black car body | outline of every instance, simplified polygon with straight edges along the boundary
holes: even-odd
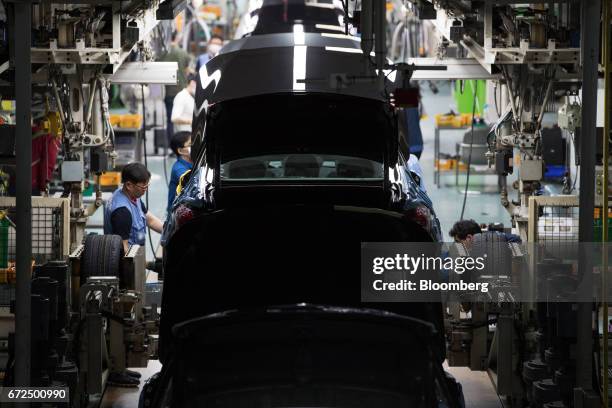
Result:
[[[300,304],[289,306],[275,306],[249,311],[229,311],[187,321],[175,326],[176,352],[164,365],[164,369],[145,384],[140,401],[140,408],[183,407],[205,407],[209,408],[232,407],[352,407],[357,408],[394,407],[455,407],[463,405],[460,385],[442,369],[442,363],[434,348],[436,329],[432,324],[379,310],[342,308],[317,305]]]
[[[300,14],[289,15],[268,34],[262,29],[229,44],[199,71],[192,139],[193,172],[186,176],[161,240],[165,247],[164,286],[160,332],[160,356],[165,370],[181,358],[183,345],[171,328],[186,321],[229,311],[264,310],[270,306],[304,303],[354,309],[366,306],[425,321],[437,330],[430,344],[440,365],[445,353],[441,304],[432,303],[361,304],[360,253],[361,242],[432,242],[440,240],[440,228],[431,202],[407,169],[407,153],[400,151],[396,112],[389,99],[395,76],[394,72],[377,73],[368,58],[364,58],[357,39],[341,34],[341,18],[334,29],[298,18]],[[234,358],[226,354],[225,363],[231,364]]]

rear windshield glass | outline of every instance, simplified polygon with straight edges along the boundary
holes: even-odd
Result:
[[[306,179],[380,179],[384,177],[385,154],[388,144],[393,143],[396,136],[391,119],[381,102],[359,98],[338,96],[326,94],[282,95],[260,96],[221,103],[217,116],[210,126],[207,136],[209,146],[214,155],[222,180],[287,179],[293,180]]]
[[[221,178],[228,180],[261,179],[355,179],[367,180],[381,179],[383,175],[383,166],[382,162],[363,158],[338,155],[303,153],[293,153],[291,154],[280,154],[243,158],[224,163],[221,167]]]

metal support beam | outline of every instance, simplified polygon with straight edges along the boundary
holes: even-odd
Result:
[[[385,75],[383,71],[385,64],[385,60],[387,52],[386,47],[386,1],[382,0],[374,0],[372,1],[374,12],[373,14],[374,18],[374,37],[375,45],[374,49],[375,53],[376,66],[382,79]]]
[[[373,49],[373,11],[372,0],[363,0],[361,3],[361,48],[365,56],[368,58]]]
[[[596,132],[597,87],[600,29],[598,23],[601,17],[600,8],[600,0],[582,1],[581,43],[583,83],[582,94],[582,114],[580,148],[581,165],[580,170],[579,217],[579,230],[580,252],[579,273],[582,277],[582,282],[580,290],[584,290],[586,297],[592,290],[592,259],[587,256],[584,243],[593,242],[593,217],[595,200],[594,196]],[[584,302],[579,304],[577,316],[577,341],[576,358],[577,364],[576,385],[580,390],[577,394],[587,395],[592,388],[593,349],[592,316],[593,304]]]
[[[16,205],[17,209],[16,252],[16,304],[15,385],[21,387],[30,385],[31,375],[31,275],[32,241],[31,221],[32,217],[31,202],[32,190],[31,186],[32,174],[31,168],[32,146],[31,119],[31,68],[30,55],[31,33],[31,4],[29,0],[14,3],[15,27],[14,46],[16,108],[16,146],[17,168]]]
[[[484,8],[484,16],[483,14],[484,22],[484,48],[489,49],[493,48],[493,10],[492,12],[493,5],[490,3],[485,3]]]
[[[418,57],[416,58],[408,58],[406,61],[407,64],[414,64],[418,67],[426,66],[427,67],[440,67],[447,68],[444,70],[418,69],[414,71],[410,79],[413,80],[437,80],[458,79],[469,80],[473,79],[496,80],[501,78],[501,74],[490,74],[475,58],[465,58],[461,59],[451,58],[439,59],[431,57]]]

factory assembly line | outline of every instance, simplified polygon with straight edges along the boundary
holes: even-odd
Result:
[[[527,4],[505,0],[0,0],[0,369],[0,404],[79,407],[453,407],[585,408],[610,405],[608,277],[610,116],[610,0],[561,0]],[[445,184],[444,173],[454,174],[455,185]],[[463,135],[459,143],[442,134]],[[494,193],[485,189],[492,178]]]

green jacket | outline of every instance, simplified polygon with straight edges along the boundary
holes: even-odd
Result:
[[[172,45],[168,52],[159,61],[172,62],[177,62],[178,66],[178,72],[177,77],[178,81],[178,85],[166,85],[166,97],[174,97],[180,90],[184,89],[187,84],[187,78],[185,74],[186,69],[188,68],[191,62],[191,57],[186,51],[175,45]]]

